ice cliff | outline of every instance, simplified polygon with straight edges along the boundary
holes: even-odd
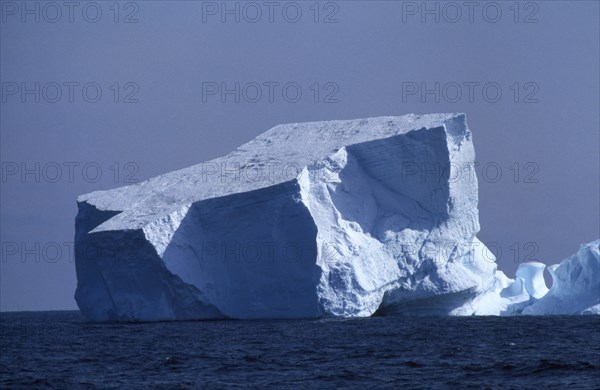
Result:
[[[495,258],[478,239],[477,181],[474,169],[474,149],[464,114],[434,114],[278,125],[225,156],[130,186],[79,196],[76,223],[75,256],[78,282],[75,298],[83,314],[90,320],[162,320],[224,318],[300,318],[412,314],[441,315],[502,314],[538,310],[547,311],[544,303],[552,297],[560,302],[562,295],[553,287],[547,295],[540,284],[540,267],[526,265],[513,282],[496,269]],[[571,270],[561,271],[562,265],[554,271],[557,279],[566,285],[573,283]]]

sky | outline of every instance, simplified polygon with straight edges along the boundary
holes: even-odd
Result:
[[[475,145],[479,186],[480,239],[495,251],[500,269],[512,278],[520,262],[537,260],[551,265],[576,252],[580,244],[600,237],[600,108],[599,5],[598,1],[458,2],[363,1],[275,2],[145,1],[45,2],[0,1],[0,151],[1,155],[0,226],[2,258],[0,265],[0,311],[77,309],[73,296],[77,283],[72,251],[77,195],[126,185],[221,156],[277,124],[284,123],[440,112],[465,112]]]

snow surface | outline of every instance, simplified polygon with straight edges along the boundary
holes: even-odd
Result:
[[[522,264],[514,281],[496,269],[495,258],[475,236],[479,232],[477,182],[474,170],[474,148],[464,114],[434,114],[278,125],[225,156],[126,187],[79,196],[75,251],[78,284],[75,297],[83,314],[90,320],[163,320],[221,318],[311,318],[327,316],[428,315],[514,314],[533,310],[532,315],[550,310],[542,304],[546,296],[564,296],[584,279],[583,295],[594,285],[582,276],[558,292],[548,291],[543,282],[543,264]],[[569,278],[576,266],[564,271],[557,267],[557,278]],[[591,305],[581,310],[595,311]]]

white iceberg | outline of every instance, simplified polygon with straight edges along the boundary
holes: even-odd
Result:
[[[523,314],[539,315],[592,314],[600,314],[600,240],[596,240],[590,243],[582,245],[577,253],[558,264],[547,267],[552,277],[552,285],[548,293],[532,304],[524,308]]]
[[[478,239],[478,199],[472,139],[463,114],[436,114],[278,125],[225,156],[130,186],[79,196],[76,222],[75,257],[78,282],[75,298],[83,314],[90,320],[164,320],[226,318],[312,318],[328,316],[357,317],[375,315],[456,315],[517,313],[537,299],[542,303],[545,291],[539,266],[525,266],[514,282],[497,270],[494,257]]]
[[[520,264],[516,274],[515,280],[509,279],[501,272],[497,270],[497,280],[495,288],[480,296],[471,303],[474,314],[485,315],[513,315],[517,314],[532,315],[559,315],[600,314],[600,240],[596,240],[587,244],[583,244],[576,254],[564,260],[559,264],[548,266],[538,262],[531,262]],[[547,268],[552,278],[552,285],[550,289],[546,287],[543,272]]]

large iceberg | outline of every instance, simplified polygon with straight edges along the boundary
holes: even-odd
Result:
[[[475,236],[479,230],[477,185],[472,139],[463,114],[434,114],[278,125],[225,156],[130,186],[79,196],[76,223],[75,256],[78,282],[75,298],[83,314],[90,320],[157,320],[231,318],[311,318],[329,316],[430,315],[512,314],[541,305],[554,288],[546,295],[539,266],[525,266],[514,281],[497,271],[494,257]]]

